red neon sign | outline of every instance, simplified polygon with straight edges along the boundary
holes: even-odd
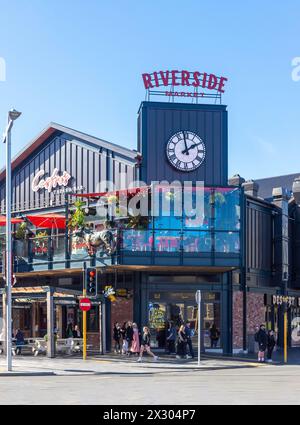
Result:
[[[225,85],[228,80],[226,77],[217,77],[216,75],[207,73],[205,72],[201,73],[197,71],[191,72],[184,70],[180,71],[176,70],[161,71],[155,72],[151,74],[146,73],[142,74],[145,89],[149,90],[164,86],[165,87],[177,87],[177,86],[203,89],[214,90],[221,94],[225,92]]]

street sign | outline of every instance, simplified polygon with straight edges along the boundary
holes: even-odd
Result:
[[[85,312],[90,311],[90,310],[92,306],[91,300],[88,298],[82,298],[79,303],[79,307],[81,311]]]

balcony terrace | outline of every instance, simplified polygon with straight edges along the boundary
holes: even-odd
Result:
[[[110,222],[110,227],[101,225],[101,219],[97,215],[85,217],[85,228],[67,231],[63,229],[36,231],[31,230],[30,237],[18,238],[18,231],[14,232],[13,246],[14,260],[14,273],[21,273],[33,271],[76,269],[82,268],[84,262],[94,266],[112,265],[149,266],[174,266],[229,267],[238,268],[241,264],[243,241],[242,227],[242,194],[239,188],[229,187],[225,188],[205,188],[203,213],[200,218],[193,220],[184,211],[177,216],[172,206],[175,197],[171,195],[171,203],[170,214],[164,214],[164,207],[160,205],[159,214],[155,216],[150,215],[141,219],[115,219]],[[1,253],[5,251],[5,237],[0,235]]]

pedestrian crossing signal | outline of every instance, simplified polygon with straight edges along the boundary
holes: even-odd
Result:
[[[86,273],[86,289],[87,295],[93,297],[97,296],[97,269],[95,268],[87,268]]]

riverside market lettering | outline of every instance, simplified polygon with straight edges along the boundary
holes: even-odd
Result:
[[[203,88],[201,89],[215,90],[220,93],[225,93],[225,83],[229,80],[225,77],[217,77],[215,74],[201,73],[197,71],[194,72],[173,70],[171,71],[162,71],[154,72],[151,74],[146,73],[142,74],[145,89],[147,90],[163,86],[168,87],[172,86],[173,87],[179,86],[184,87]],[[182,96],[188,96],[188,93],[177,91],[176,94]],[[170,91],[165,94],[170,94]]]

